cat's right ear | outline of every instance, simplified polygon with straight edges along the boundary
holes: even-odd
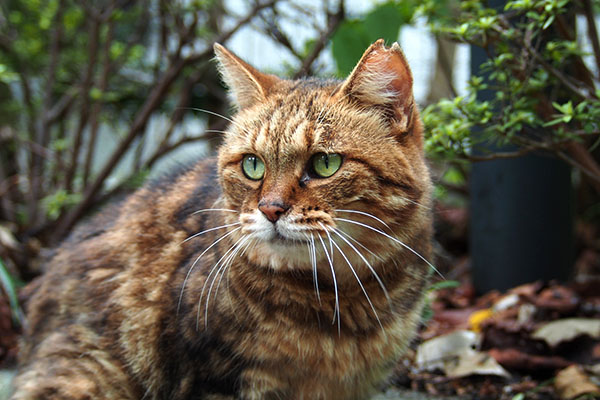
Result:
[[[362,104],[369,106],[375,106],[385,111],[385,115],[394,123],[401,132],[409,131],[413,120],[412,115],[414,110],[413,81],[411,72],[405,57],[397,43],[395,43],[389,48],[385,46],[384,41],[380,39],[371,45],[366,51],[350,75],[344,82],[338,96],[348,96]]]
[[[220,44],[214,43],[214,49],[219,66],[219,70],[225,83],[229,89],[229,93],[234,103],[240,111],[266,99],[271,89],[280,79],[274,75],[264,74],[258,71],[235,55]]]

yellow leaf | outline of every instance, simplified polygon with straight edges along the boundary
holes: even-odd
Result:
[[[493,315],[493,310],[489,308],[488,309],[484,309],[476,311],[471,314],[469,318],[469,323],[473,331],[477,332],[481,332],[481,323],[489,318]]]

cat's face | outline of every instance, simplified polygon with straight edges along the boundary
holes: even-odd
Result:
[[[369,49],[351,76],[345,82],[299,81],[285,81],[259,73],[221,49],[219,56],[225,70],[225,76],[241,108],[229,129],[219,153],[220,176],[227,207],[240,212],[228,217],[230,222],[241,222],[238,236],[247,243],[256,262],[273,268],[290,267],[311,267],[318,259],[354,263],[384,257],[400,245],[385,235],[402,240],[418,228],[429,199],[429,178],[422,156],[422,133],[417,111],[413,107],[411,77],[404,60],[396,47],[388,51],[380,42]],[[364,85],[377,86],[373,95]],[[384,78],[373,76],[374,72],[382,72]],[[373,82],[377,77],[386,82]],[[385,56],[392,60],[380,61]]]

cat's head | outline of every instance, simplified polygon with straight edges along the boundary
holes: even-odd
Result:
[[[261,73],[218,44],[215,48],[222,75],[237,109],[219,152],[219,172],[226,207],[240,212],[227,214],[230,222],[240,222],[239,238],[244,237],[257,263],[274,268],[310,267],[317,259],[322,261],[334,255],[332,261],[362,264],[367,260],[386,257],[403,248],[399,241],[408,243],[430,224],[429,212],[430,182],[423,156],[423,139],[422,126],[412,91],[413,79],[405,57],[396,43],[388,49],[380,39],[368,48],[348,78],[343,81],[306,79],[292,81]]]

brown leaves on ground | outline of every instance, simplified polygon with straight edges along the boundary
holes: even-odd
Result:
[[[594,399],[600,383],[600,281],[566,285],[535,282],[517,287],[504,293],[494,291],[478,297],[468,283],[455,288],[432,292],[430,298],[433,317],[422,329],[414,363],[399,369],[398,374],[404,374],[404,379],[396,382],[405,386],[435,394],[463,394],[480,399]],[[423,364],[423,354],[437,354],[441,357],[437,364]],[[462,351],[457,344],[457,337],[473,339]],[[488,357],[504,369],[491,368]],[[436,356],[427,356],[434,361]]]
[[[573,399],[583,395],[587,395],[587,394],[600,396],[600,388],[592,382],[589,376],[585,373],[581,367],[574,365],[572,365],[560,371],[556,376],[554,385],[561,399]]]

